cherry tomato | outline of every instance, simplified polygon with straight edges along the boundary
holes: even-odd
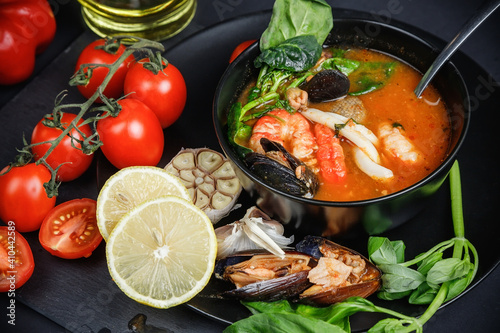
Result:
[[[97,129],[100,139],[103,143],[101,149],[106,158],[116,167],[120,169],[125,167],[134,166],[156,166],[159,162],[163,153],[164,143],[164,139],[163,130],[158,119],[152,110],[143,103],[136,99],[126,98],[118,101],[122,108],[117,117],[109,116],[98,121],[97,125]]]
[[[140,100],[150,108],[157,116],[160,121],[162,128],[166,128],[174,123],[180,116],[184,109],[186,103],[187,93],[186,85],[183,77],[181,73],[175,66],[170,63],[162,70],[155,75],[152,71],[143,67],[143,64],[150,61],[147,59],[143,59],[130,66],[125,78],[124,87],[124,94],[132,98]]]
[[[9,226],[0,226],[0,292],[14,292],[29,280],[34,270],[34,261],[31,249],[27,241],[20,233],[16,231],[16,227],[13,223],[9,223]]]
[[[111,64],[115,62],[126,49],[125,45],[120,45],[117,49],[115,53],[110,53],[101,48],[105,43],[105,39],[98,39],[85,47],[79,56],[76,65],[75,72],[79,69],[82,64]],[[129,55],[119,67],[102,93],[109,98],[119,98],[123,92],[123,84],[129,65],[134,59],[133,55]],[[78,85],[77,87],[81,94],[87,99],[91,97],[102,83],[109,70],[104,67],[98,67],[93,70],[92,75],[87,85]],[[95,102],[102,102],[99,97]]]
[[[51,175],[48,169],[43,165],[37,165],[33,162],[26,165],[12,168],[9,172],[0,176],[0,218],[6,223],[13,221],[16,226],[16,230],[20,232],[28,232],[38,230],[45,216],[55,205],[56,197],[49,198],[43,185],[50,180]],[[3,173],[7,170],[7,167],[0,172]]]
[[[73,180],[82,175],[87,170],[91,163],[93,158],[93,154],[89,155],[85,154],[79,149],[72,146],[80,147],[82,146],[68,136],[65,136],[59,144],[55,148],[46,159],[47,163],[55,170],[58,166],[64,163],[57,172],[58,180],[63,182]],[[31,140],[32,144],[39,143],[56,139],[62,133],[62,129],[46,127],[41,121],[35,126]],[[49,143],[37,145],[31,148],[36,160],[44,156],[47,151],[50,147]],[[68,113],[63,113],[61,122],[65,128],[76,118],[76,115]],[[84,133],[87,137],[92,135],[92,131],[89,125],[79,126],[79,130]],[[82,136],[77,130],[73,129],[70,132],[75,139],[82,140]],[[81,124],[84,120],[80,120],[77,124]]]
[[[248,40],[241,43],[234,49],[230,57],[229,62],[230,63],[231,63],[246,49],[255,42],[257,41],[253,39],[254,40]]]
[[[39,235],[39,240],[43,248],[55,256],[66,259],[75,259],[85,257],[89,257],[102,241],[102,237],[97,226],[96,213],[96,201],[91,199],[84,198],[71,200],[58,205],[51,210],[45,218],[40,228]]]

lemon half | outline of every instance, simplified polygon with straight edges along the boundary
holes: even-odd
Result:
[[[116,225],[109,237],[106,246],[106,253],[109,271],[114,281],[123,292],[131,298],[143,304],[158,308],[168,308],[188,301],[202,290],[209,281],[214,269],[217,250],[217,242],[213,226],[208,216],[191,202],[174,196],[166,196],[144,202],[125,215]]]
[[[167,195],[173,195],[178,196],[187,200],[191,200],[189,193],[179,178],[161,168],[149,166],[135,166],[121,169],[107,180],[98,195],[96,213],[98,228],[103,238],[107,240],[111,231],[120,219],[122,217],[132,209],[144,201]]]

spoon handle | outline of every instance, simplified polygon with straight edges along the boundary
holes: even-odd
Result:
[[[469,19],[459,32],[446,46],[437,57],[424,75],[414,91],[415,95],[419,97],[435,75],[442,66],[451,56],[471,33],[492,13],[500,6],[500,0],[486,0],[476,12],[474,16]]]

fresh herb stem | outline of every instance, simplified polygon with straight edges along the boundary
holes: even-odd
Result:
[[[417,319],[419,323],[423,326],[437,311],[445,301],[448,293],[449,287],[449,283],[451,282],[446,282],[441,285],[441,286],[438,292],[433,300],[426,310],[422,315],[422,316]]]
[[[259,105],[269,101],[275,99],[279,98],[279,93],[278,93],[274,91],[260,97],[248,103],[242,107],[241,116],[242,114],[242,119],[239,121],[243,120],[243,116],[250,110]]]
[[[458,238],[462,238],[465,236],[462,199],[461,183],[459,166],[456,160],[451,169],[449,174],[449,178],[451,194],[451,208],[454,230],[455,236]]]
[[[442,252],[447,249],[452,247],[455,243],[454,239],[449,239],[451,240],[444,241],[438,244],[426,252],[411,260],[400,264],[401,265],[407,267],[409,267],[418,263],[422,261],[436,252]]]

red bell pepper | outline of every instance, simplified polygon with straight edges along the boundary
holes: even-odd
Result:
[[[0,84],[5,85],[15,84],[24,81],[32,74],[35,64],[35,56],[45,50],[52,41],[54,37],[56,29],[55,17],[47,0],[0,0]]]

